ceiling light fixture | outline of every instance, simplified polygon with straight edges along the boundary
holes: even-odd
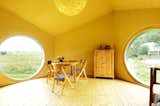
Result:
[[[55,0],[56,7],[57,7],[60,12],[68,16],[73,16],[79,14],[85,7],[87,3],[87,0]]]

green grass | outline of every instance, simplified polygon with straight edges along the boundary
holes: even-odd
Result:
[[[43,58],[43,54],[39,52],[10,52],[12,53],[8,53],[5,55],[0,54],[0,71],[9,77],[19,79],[24,79],[29,77],[33,75],[37,70],[41,64]]]
[[[134,72],[134,73],[137,77],[139,79],[144,82],[148,84],[150,83],[150,67],[155,66],[156,67],[160,66],[160,62],[159,64],[158,62],[153,65],[152,65],[149,63],[145,62],[145,60],[143,60],[136,58],[131,58],[127,59],[129,63],[129,65],[132,70],[128,70],[133,72]],[[160,75],[159,71],[157,75],[158,81],[159,83],[160,81]]]

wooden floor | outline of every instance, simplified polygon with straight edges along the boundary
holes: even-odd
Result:
[[[43,79],[38,79],[24,82],[16,84],[1,88],[0,91],[0,106],[148,106],[149,89],[133,84],[118,80],[100,79],[96,79],[80,80],[79,83],[74,84],[74,88],[71,88],[68,84],[64,90],[64,94],[62,96],[58,93],[51,93],[51,88],[50,84],[47,84],[45,78],[41,78]]]

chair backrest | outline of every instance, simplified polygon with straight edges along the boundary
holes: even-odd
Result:
[[[52,76],[54,76],[58,74],[60,74],[60,69],[58,68],[57,67],[55,63],[53,63],[55,62],[50,60],[48,61],[47,62],[47,66],[49,70],[48,69],[48,73],[52,74]]]
[[[87,62],[87,60],[85,59],[80,59],[80,61],[77,67],[77,71],[78,73],[82,71],[86,68]]]
[[[160,83],[157,82],[157,72],[160,71],[160,68],[152,67],[151,67],[150,71],[151,69],[150,74],[150,95],[149,106],[152,106],[152,103],[155,101],[153,100],[157,98],[154,98],[154,96],[153,91],[154,93],[153,88],[154,84],[159,84],[160,86]],[[157,104],[156,106],[158,106]]]
[[[81,68],[76,70],[77,74],[78,72],[77,80],[76,78],[77,82],[80,78],[82,74],[83,74],[86,79],[87,79],[86,70],[85,69],[87,64],[87,60],[86,59],[82,59],[80,60]]]
[[[47,61],[47,66],[49,70],[48,71],[48,72],[52,72],[53,70],[52,61],[50,60]]]
[[[81,59],[80,62],[82,64],[81,68],[84,69],[85,69],[87,64],[87,60],[85,59]]]
[[[67,76],[64,70],[64,67],[62,65],[60,70],[60,67],[58,65],[53,62],[52,62],[51,66],[52,64],[52,69],[54,73],[55,76],[62,75],[62,74],[66,77]]]

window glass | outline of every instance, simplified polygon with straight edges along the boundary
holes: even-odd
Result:
[[[9,38],[2,42],[0,46],[0,72],[1,72],[10,78],[15,79],[22,80],[27,78],[31,78],[33,76],[38,72],[39,72],[44,62],[44,52],[40,45],[34,40],[28,37],[20,36],[16,36]]]
[[[128,44],[128,48],[126,49],[125,56],[125,62],[127,67],[129,71],[133,76],[135,78],[141,82],[145,84],[149,84],[150,80],[150,67],[160,67],[160,30],[158,29],[150,29],[138,34],[138,36],[136,38],[132,39],[130,43]],[[156,74],[159,76],[158,79],[159,82],[160,80],[160,73]]]

